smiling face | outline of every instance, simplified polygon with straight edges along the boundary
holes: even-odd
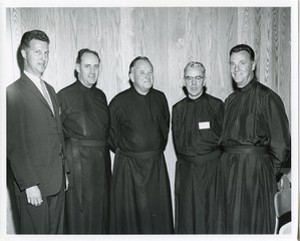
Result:
[[[247,51],[243,50],[244,51],[236,52],[232,53],[230,57],[230,69],[232,77],[236,83],[238,88],[241,88],[247,85],[252,79],[254,77],[255,61],[251,60],[250,55]]]
[[[99,74],[100,63],[98,58],[95,54],[87,52],[81,56],[81,60],[79,64],[76,64],[76,70],[78,73],[78,78],[81,83],[85,86],[89,88],[91,87],[97,82]]]
[[[138,60],[135,64],[129,76],[133,84],[133,85],[137,92],[143,95],[147,94],[153,85],[154,80],[153,73],[153,69],[149,62],[145,60]]]
[[[24,70],[25,70],[34,75],[38,77],[40,77],[43,73],[46,68],[48,62],[49,56],[49,44],[46,42],[40,40],[34,39],[32,39],[29,44],[30,45],[26,48],[21,50],[22,57],[24,58]]]
[[[196,67],[191,67],[186,70],[184,78],[185,82],[186,90],[187,88],[189,98],[194,99],[195,99],[202,95],[205,84],[205,80],[204,71],[201,67],[198,67],[194,66]]]

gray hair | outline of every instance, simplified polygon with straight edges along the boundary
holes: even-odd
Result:
[[[206,71],[204,65],[202,63],[194,61],[192,61],[190,62],[185,66],[184,71],[184,76],[185,76],[188,69],[193,68],[198,68],[202,70],[205,77],[205,73]]]

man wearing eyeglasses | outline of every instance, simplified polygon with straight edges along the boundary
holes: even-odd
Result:
[[[172,124],[173,138],[177,157],[175,185],[175,202],[176,206],[175,211],[175,225],[176,233],[183,234],[211,234],[217,232],[214,228],[214,209],[216,174],[217,168],[221,154],[218,144],[221,133],[222,127],[224,109],[222,101],[206,93],[205,80],[205,67],[200,62],[189,62],[184,69],[184,80],[187,97],[177,103],[173,107]]]

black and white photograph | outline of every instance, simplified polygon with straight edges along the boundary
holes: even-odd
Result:
[[[25,3],[18,1],[4,1],[1,5],[1,57],[0,61],[1,85],[2,150],[1,183],[1,198],[5,204],[1,209],[1,236],[6,240],[174,240],[299,240],[298,91],[298,1],[231,1],[227,4],[220,1],[127,1],[121,2],[67,1],[63,2],[46,0],[44,4],[31,0]]]

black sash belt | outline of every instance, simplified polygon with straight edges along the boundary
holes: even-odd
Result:
[[[234,154],[250,154],[254,155],[261,154],[268,154],[268,147],[266,146],[225,146],[224,148],[224,152]]]
[[[204,163],[209,160],[215,159],[219,157],[220,157],[221,153],[222,153],[221,150],[218,149],[210,153],[204,155],[198,156],[190,156],[178,155],[178,161],[182,161],[190,163]]]
[[[117,153],[118,152],[122,155],[124,155],[130,157],[134,159],[144,159],[153,158],[157,156],[163,152],[162,150],[149,151],[145,152],[134,152],[124,151],[120,149],[117,149]]]
[[[80,139],[70,138],[70,139],[73,145],[74,144],[78,145],[94,147],[99,146],[105,147],[108,144],[105,141],[101,140],[96,140]]]

